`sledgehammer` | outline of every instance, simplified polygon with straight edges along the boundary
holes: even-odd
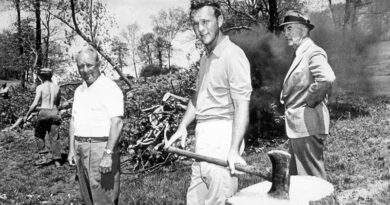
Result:
[[[268,194],[274,198],[281,199],[289,199],[290,176],[289,171],[290,158],[291,158],[290,154],[284,151],[277,150],[273,150],[267,153],[271,161],[272,165],[272,173],[260,169],[254,166],[238,164],[235,165],[236,170],[260,177],[272,183],[271,189],[269,190]],[[173,147],[167,147],[166,151],[198,160],[226,167],[228,166],[228,161],[219,159],[194,153]]]

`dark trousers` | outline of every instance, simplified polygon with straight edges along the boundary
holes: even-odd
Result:
[[[324,153],[323,155],[324,147],[324,141],[328,135],[312,135],[312,136],[300,138],[289,138],[289,153],[291,154],[290,169],[290,175],[307,175],[320,177],[326,180],[326,174],[324,164]]]
[[[61,159],[61,148],[59,142],[59,127],[61,123],[61,119],[59,114],[58,109],[54,108],[55,109],[41,109],[38,114],[38,118],[36,122],[35,129],[35,137],[38,149],[38,150],[42,150],[47,149],[53,160]]]

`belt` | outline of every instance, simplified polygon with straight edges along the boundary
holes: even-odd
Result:
[[[106,142],[108,141],[108,137],[85,137],[75,136],[75,140],[81,142]]]

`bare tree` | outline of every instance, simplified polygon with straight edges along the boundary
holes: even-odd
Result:
[[[135,75],[136,78],[138,78],[137,65],[138,61],[138,56],[137,51],[140,28],[139,25],[135,22],[126,27],[122,32],[121,34],[125,39],[129,48],[130,53],[130,57],[133,64]]]

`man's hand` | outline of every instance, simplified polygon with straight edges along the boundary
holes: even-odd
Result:
[[[69,163],[70,166],[75,166],[75,160],[76,162],[75,158],[75,154],[74,151],[69,151],[67,159]]]
[[[108,153],[104,152],[103,156],[99,165],[99,172],[103,174],[104,174],[108,173],[112,171],[112,155],[110,154],[106,154]]]
[[[165,142],[164,149],[168,148],[169,147],[179,138],[181,138],[181,147],[184,148],[185,146],[186,139],[188,134],[187,131],[188,130],[184,127],[179,127],[179,128],[169,140],[168,142]]]
[[[26,123],[27,119],[28,121],[28,116],[24,116],[23,119],[23,123]]]
[[[235,151],[230,150],[228,156],[227,160],[229,165],[229,170],[230,168],[231,175],[237,174],[241,174],[243,173],[236,170],[235,169],[235,164],[237,163],[245,165],[247,165],[247,164],[243,158]]]

